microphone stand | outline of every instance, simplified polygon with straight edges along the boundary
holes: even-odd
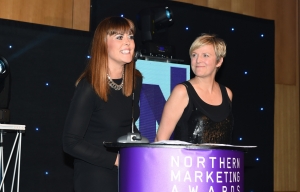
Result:
[[[132,128],[131,132],[127,133],[127,135],[124,135],[118,138],[117,141],[119,143],[149,143],[149,140],[145,137],[141,136],[141,134],[134,131],[134,123],[135,125],[134,116],[134,95],[135,77],[135,63],[140,56],[142,54],[138,51],[137,50],[134,57],[133,68],[133,76],[132,99]]]

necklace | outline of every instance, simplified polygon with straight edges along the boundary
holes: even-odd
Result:
[[[124,71],[123,69],[122,77],[122,81],[120,85],[116,84],[111,78],[107,73],[108,82],[108,85],[115,90],[121,90],[123,88],[124,76]]]

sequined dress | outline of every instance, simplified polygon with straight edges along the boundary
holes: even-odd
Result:
[[[192,143],[211,143],[230,144],[232,135],[233,127],[233,120],[232,107],[231,102],[228,96],[225,86],[219,84],[222,95],[222,102],[219,106],[210,105],[204,102],[198,95],[193,87],[190,83],[187,81],[182,83],[186,87],[189,98],[189,102],[175,128],[174,132],[173,139],[177,140],[186,141]]]

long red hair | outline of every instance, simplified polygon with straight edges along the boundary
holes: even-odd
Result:
[[[100,22],[95,31],[94,36],[92,42],[91,53],[91,58],[85,70],[76,81],[76,85],[84,78],[86,78],[100,98],[106,101],[108,100],[109,88],[108,82],[106,74],[108,73],[108,56],[107,45],[106,41],[107,35],[122,34],[128,33],[129,34],[135,34],[135,27],[132,21],[126,18],[122,17],[109,17]],[[122,91],[125,96],[131,96],[133,89],[133,82],[137,76],[142,77],[141,73],[135,69],[135,62],[134,57],[130,63],[125,64],[124,71],[124,83]],[[133,72],[135,73],[133,76]]]

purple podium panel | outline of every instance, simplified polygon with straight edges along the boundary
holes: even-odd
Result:
[[[193,149],[179,148],[157,147],[128,147],[120,149],[119,185],[119,192],[206,192],[242,192],[244,187],[244,151],[225,149]]]

